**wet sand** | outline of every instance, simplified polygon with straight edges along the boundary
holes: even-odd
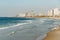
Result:
[[[59,26],[55,28],[46,34],[48,35],[42,40],[60,40],[60,26]]]

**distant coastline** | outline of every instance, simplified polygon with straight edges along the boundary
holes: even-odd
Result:
[[[1,18],[47,18],[56,19],[60,19],[60,17],[56,17],[48,16],[33,16],[35,17],[30,16],[27,16],[23,17],[0,17]]]
[[[56,19],[60,19],[60,9],[59,8],[55,8],[53,9],[49,9],[47,13],[42,12],[36,13],[35,14],[34,10],[29,11],[31,12],[20,13],[16,15],[16,17],[20,17],[31,18],[51,18]]]
[[[30,16],[26,16],[21,18],[49,18],[56,19],[60,19],[60,16],[52,17],[54,16],[32,16],[34,17]]]

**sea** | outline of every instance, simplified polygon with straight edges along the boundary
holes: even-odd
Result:
[[[43,39],[47,34],[50,30],[51,32],[51,28],[52,30],[53,28],[58,26],[59,24],[60,26],[60,19],[56,19],[48,18],[28,18],[14,17],[0,17],[0,40],[43,40]]]

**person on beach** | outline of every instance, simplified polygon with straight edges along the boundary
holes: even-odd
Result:
[[[53,28],[53,30],[52,30],[49,32],[48,32],[46,36],[43,40],[60,40],[60,25],[57,27]]]

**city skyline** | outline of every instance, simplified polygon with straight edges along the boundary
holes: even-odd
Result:
[[[37,13],[37,12],[41,12],[48,13],[46,12],[50,9],[56,8],[56,7],[60,8],[60,0],[0,0],[0,17],[3,16],[1,17],[10,16],[15,16],[17,13],[24,12],[28,11],[33,10]]]
[[[47,12],[49,13],[45,14],[46,13],[41,13],[41,12],[36,14],[36,12],[35,14],[33,10],[29,12],[21,13],[17,14],[16,17],[60,17],[60,9],[59,8],[55,8],[53,9],[49,9]]]

